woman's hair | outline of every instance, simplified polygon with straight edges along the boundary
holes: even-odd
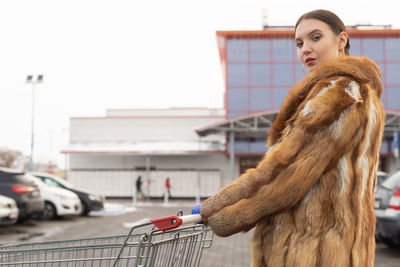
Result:
[[[298,19],[295,26],[296,31],[297,27],[302,20],[307,19],[315,19],[323,22],[327,24],[333,32],[335,35],[339,35],[342,31],[347,32],[345,26],[343,22],[337,15],[330,11],[321,9],[317,9],[319,10],[314,10],[304,14]],[[347,42],[344,51],[346,55],[349,55],[350,46],[350,42],[348,37]]]

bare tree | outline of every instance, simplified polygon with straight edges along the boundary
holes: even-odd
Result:
[[[14,168],[18,166],[23,158],[23,156],[21,152],[16,150],[12,150],[7,148],[0,148],[0,165],[1,167]]]

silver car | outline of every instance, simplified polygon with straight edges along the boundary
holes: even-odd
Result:
[[[382,240],[386,245],[392,248],[400,248],[400,171],[397,171],[388,177],[382,184],[377,186],[375,193],[375,204],[374,206],[377,219],[376,236]]]

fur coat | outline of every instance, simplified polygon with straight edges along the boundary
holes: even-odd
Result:
[[[201,210],[205,223],[219,236],[227,236],[256,227],[252,240],[251,267],[277,267],[284,266],[303,267],[322,266],[327,267],[352,266],[369,267],[374,265],[375,241],[374,189],[385,117],[380,99],[383,90],[380,71],[375,63],[364,57],[341,56],[333,61],[323,64],[307,75],[289,92],[269,133],[268,142],[270,148],[256,168],[249,170],[203,203]]]

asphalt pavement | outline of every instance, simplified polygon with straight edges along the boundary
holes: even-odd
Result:
[[[129,200],[112,200],[107,202],[106,210],[98,212],[91,212],[89,217],[70,217],[58,219],[54,221],[29,221],[24,224],[0,228],[0,244],[4,245],[28,242],[37,242],[74,239],[118,235],[123,235],[127,233],[132,225],[145,219],[161,217],[169,215],[174,215],[178,210],[182,210],[186,214],[190,213],[191,208],[195,205],[194,201],[171,201],[166,205],[160,201],[145,201],[134,204]],[[223,267],[227,266],[234,267],[250,266],[250,242],[252,231],[248,233],[241,233],[225,238],[221,238],[215,235],[211,248],[204,249],[200,266]],[[391,250],[381,243],[377,243],[375,267],[400,267],[400,250]]]

